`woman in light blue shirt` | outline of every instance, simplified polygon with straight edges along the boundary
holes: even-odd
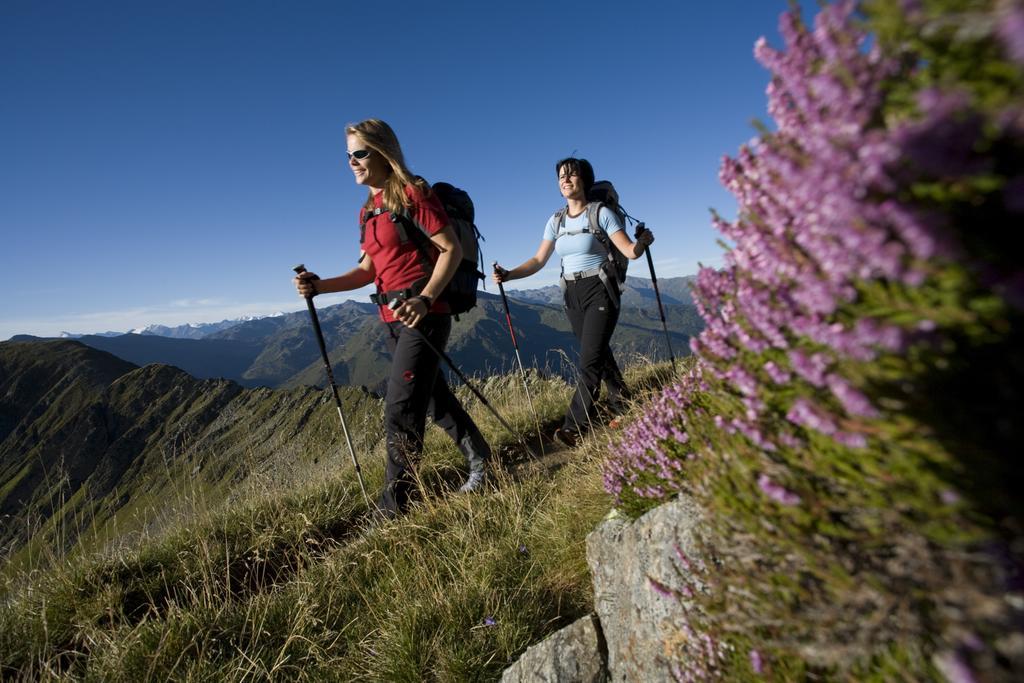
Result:
[[[634,243],[625,231],[621,218],[616,211],[588,199],[595,177],[592,167],[586,159],[566,158],[556,164],[559,189],[567,204],[548,220],[540,245],[535,255],[518,266],[507,270],[496,265],[493,279],[498,283],[527,277],[539,271],[556,250],[561,259],[562,269],[561,281],[566,312],[580,345],[579,381],[561,426],[554,435],[566,445],[575,445],[591,425],[602,380],[609,386],[610,402],[614,411],[621,411],[628,393],[608,343],[619,318],[619,300],[618,283],[611,270],[608,249],[616,249],[629,259],[640,258],[654,238],[649,229],[641,232]]]

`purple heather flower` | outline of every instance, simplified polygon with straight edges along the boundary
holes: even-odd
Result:
[[[781,432],[776,436],[781,444],[789,448],[794,449],[800,448],[804,445],[803,442],[787,432]]]
[[[895,138],[904,156],[903,169],[895,174],[922,174],[930,178],[947,178],[974,175],[986,169],[990,159],[974,150],[976,145],[983,136],[984,121],[980,115],[968,112],[969,96],[964,92],[945,92],[934,89],[925,89],[918,94],[918,106],[925,115],[924,119],[907,124],[895,131]]]
[[[673,544],[673,548],[678,559],[680,563],[686,571],[691,572],[693,571],[693,566],[681,548],[678,544]]]
[[[975,683],[977,679],[968,665],[959,653],[948,651],[935,656],[934,661],[939,671],[946,679],[950,683]]]
[[[940,492],[939,496],[942,502],[946,505],[954,505],[960,501],[960,497],[958,493],[951,489],[945,489]]]
[[[867,439],[863,434],[841,431],[837,431],[831,436],[836,442],[849,448],[859,449],[867,447]]]
[[[921,8],[921,0],[900,0],[901,9],[903,10],[904,14],[911,15],[920,12]]]
[[[808,355],[801,351],[794,349],[789,352],[789,358],[792,369],[801,377],[814,386],[819,387],[824,386],[825,382],[824,376],[829,364],[827,357],[823,354],[819,353]]]
[[[767,361],[762,367],[772,380],[774,383],[782,385],[788,383],[791,377],[789,372],[781,368],[775,363],[772,361]]]
[[[749,653],[749,659],[752,670],[759,675],[763,674],[763,661],[760,652],[756,649],[751,649]]]
[[[674,591],[670,588],[651,577],[648,577],[650,587],[659,595],[663,597],[670,598],[676,597]]]
[[[766,96],[776,130],[750,142],[720,164],[719,178],[740,206],[732,222],[713,214],[712,224],[732,244],[720,269],[700,268],[692,296],[706,327],[689,345],[698,360],[696,370],[653,402],[646,415],[625,429],[602,473],[607,490],[620,498],[625,491],[642,497],[659,498],[671,495],[682,487],[685,459],[710,450],[708,443],[679,447],[692,437],[689,419],[710,413],[718,429],[741,434],[764,449],[805,447],[800,430],[770,418],[782,386],[806,382],[785,415],[793,425],[822,434],[851,449],[867,446],[866,435],[840,427],[840,417],[870,418],[879,415],[868,396],[842,371],[851,362],[871,362],[883,353],[898,353],[936,324],[928,319],[895,325],[880,318],[848,315],[863,283],[879,281],[915,288],[924,282],[934,257],[957,258],[954,226],[941,214],[928,214],[903,202],[909,183],[954,177],[986,169],[990,158],[974,145],[983,129],[965,94],[926,90],[918,98],[920,117],[883,127],[878,115],[888,79],[898,73],[898,61],[885,58],[854,18],[857,2],[842,0],[821,9],[811,27],[802,23],[797,12],[784,12],[778,29],[786,48],[777,50],[760,38],[754,48],[756,58],[772,73]],[[1024,11],[1018,1],[998,0],[998,31],[1009,51],[1024,57]],[[741,411],[695,405],[694,394],[725,381],[741,396]],[[995,274],[1002,294],[1024,306],[1024,272]],[[1006,208],[1024,211],[1024,179],[1012,178],[1003,190]],[[801,499],[762,475],[757,481],[765,494],[786,505]],[[1019,112],[998,124],[1008,131],[1021,129]],[[919,12],[920,0],[901,0],[908,12]],[[831,402],[842,408],[836,416],[825,408]]]
[[[802,499],[796,494],[771,480],[766,474],[762,473],[758,478],[757,483],[762,492],[777,503],[788,506],[798,505]]]
[[[797,398],[786,415],[787,419],[797,425],[820,432],[827,435],[836,434],[837,428],[831,416],[816,407],[804,398]]]
[[[863,417],[877,417],[878,413],[867,397],[838,374],[828,374],[825,379],[827,386],[849,415]]]
[[[1004,43],[1008,56],[1019,64],[1024,65],[1024,6],[1012,0],[1003,0],[998,4],[997,15],[997,33]]]
[[[973,652],[979,652],[983,651],[985,647],[984,643],[976,633],[968,632],[963,636],[962,641],[964,647]]]
[[[743,394],[747,396],[753,396],[757,394],[757,382],[742,366],[736,365],[726,372],[726,377],[735,388]]]

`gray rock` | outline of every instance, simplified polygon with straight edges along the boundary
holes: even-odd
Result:
[[[685,616],[688,594],[705,589],[698,576],[689,568],[698,566],[696,536],[700,518],[699,510],[690,498],[681,497],[657,508],[633,522],[625,518],[615,518],[605,521],[587,536],[587,557],[593,579],[595,607],[607,645],[610,681],[674,681],[669,667],[686,659],[684,652],[690,633]]]
[[[602,651],[600,630],[593,616],[587,616],[551,635],[539,643],[531,647],[510,667],[503,672],[502,683],[598,683],[607,680]]]

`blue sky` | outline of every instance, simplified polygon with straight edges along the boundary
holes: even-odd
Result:
[[[708,208],[732,215],[736,204],[716,180],[720,160],[754,135],[751,120],[764,117],[768,74],[752,58],[753,43],[762,34],[778,47],[777,24],[786,0],[583,2],[392,2],[384,3],[251,1],[110,2],[7,0],[0,5],[0,283],[0,340],[17,333],[45,335],[122,330],[153,323],[203,322],[304,308],[289,281],[297,261],[326,277],[350,269],[359,250],[355,213],[366,191],[354,184],[345,162],[344,124],[370,117],[383,118],[396,129],[413,172],[468,189],[476,203],[486,260],[514,266],[535,252],[546,220],[560,204],[552,163],[572,152],[591,160],[598,176],[614,180],[625,207],[655,231],[654,259],[658,278],[692,274],[700,263],[722,262]],[[544,272],[514,285],[530,288],[554,283],[558,267],[554,258]],[[647,276],[646,264],[638,260],[630,273]],[[321,306],[345,299],[337,295],[318,299]]]

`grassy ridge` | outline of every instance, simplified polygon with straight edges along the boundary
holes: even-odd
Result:
[[[493,488],[483,495],[457,496],[451,491],[462,479],[460,455],[436,427],[429,430],[419,471],[424,497],[406,518],[367,530],[366,508],[349,466],[328,471],[308,461],[298,463],[287,484],[252,478],[231,504],[220,507],[198,500],[170,531],[144,538],[135,548],[119,548],[104,555],[67,559],[45,573],[21,577],[25,584],[0,611],[0,660],[4,677],[98,680],[248,680],[254,679],[418,681],[492,679],[529,644],[591,610],[591,589],[583,538],[611,507],[598,470],[607,441],[599,432],[573,453],[550,454],[538,461],[523,457],[524,447],[475,401],[465,401],[507,468],[500,470]],[[492,405],[523,435],[536,430],[518,376],[488,378],[484,391]],[[563,382],[530,375],[531,393],[542,422],[554,423],[564,408],[569,389]],[[361,455],[371,490],[381,485],[380,446]],[[633,384],[656,384],[665,369],[647,366],[629,372]]]

